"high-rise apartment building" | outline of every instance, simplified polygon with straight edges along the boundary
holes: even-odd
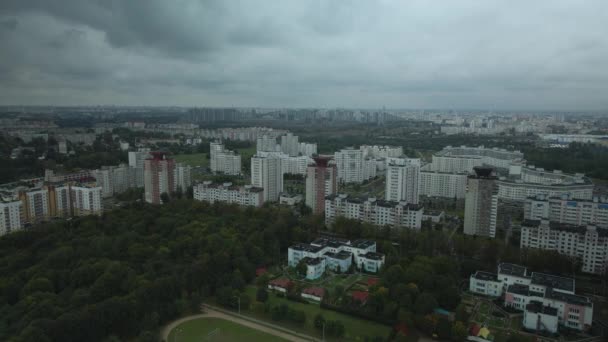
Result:
[[[475,175],[470,175],[467,180],[467,188],[465,196],[465,206],[464,233],[468,235],[474,235],[490,237],[495,237],[496,231],[496,215],[498,203],[498,199],[496,195],[497,190],[496,185],[497,178],[493,173],[494,169],[485,167],[474,167]]]
[[[256,149],[257,152],[280,152],[281,148],[280,145],[277,145],[276,138],[276,136],[272,135],[262,135],[257,138],[257,142]]]
[[[24,226],[21,221],[22,211],[23,202],[17,200],[9,201],[5,201],[0,199],[0,236],[5,234],[19,230]]]
[[[144,161],[144,181],[145,199],[147,203],[161,204],[161,195],[165,193],[169,194],[175,190],[175,161],[168,157],[167,153],[163,152],[151,152],[151,157]]]
[[[454,199],[464,199],[466,190],[467,177],[468,173],[449,173],[436,171],[432,171],[420,170],[419,195],[431,197],[440,197]]]
[[[403,201],[414,204],[418,204],[419,200],[420,163],[420,159],[402,158],[390,158],[387,168],[386,177],[385,199],[388,201],[395,201],[399,202]]]
[[[376,177],[376,161],[373,159],[367,159],[363,157],[363,150],[351,148],[346,148],[334,153],[334,158],[338,174],[337,180],[341,183],[361,183],[366,180]]]
[[[241,175],[241,156],[232,151],[225,149],[224,145],[218,142],[210,142],[210,167],[211,171],[228,175]]]
[[[179,188],[182,192],[186,192],[188,188],[192,185],[191,174],[191,166],[185,165],[178,163],[175,168],[174,176],[175,178],[174,182],[176,191]]]
[[[131,170],[131,179],[130,181],[133,186],[139,188],[144,187],[144,161],[150,157],[150,153],[149,149],[139,149],[139,151],[132,151],[128,153],[129,166]]]
[[[286,134],[287,135],[281,136],[281,151],[286,154],[292,157],[298,156],[299,154],[299,140],[298,136],[294,136],[291,132]]]
[[[544,219],[542,220],[524,220],[521,226],[521,235],[520,244],[521,248],[533,248],[556,251],[561,254],[567,255],[576,258],[581,261],[581,270],[586,273],[599,274],[603,274],[607,271],[608,265],[608,230],[604,228],[599,228],[594,225],[575,225],[557,222],[553,222]]]
[[[268,153],[266,154],[256,154],[251,159],[251,183],[253,186],[263,188],[264,201],[274,202],[279,200],[279,196],[283,189],[283,175],[281,162],[282,161],[279,153]]]
[[[546,219],[553,222],[564,223],[581,226],[591,224],[601,228],[608,228],[608,200],[605,198],[600,198],[596,197],[591,200],[581,200],[573,199],[568,196],[556,197],[547,197],[539,194],[538,196],[527,198],[524,204],[524,218],[534,220]]]
[[[324,212],[325,208],[325,197],[337,193],[337,172],[335,164],[330,164],[331,156],[319,156],[314,158],[314,164],[309,165],[307,169],[305,200],[306,205],[311,208],[314,214],[319,214]]]
[[[102,202],[102,187],[97,187],[84,185],[70,186],[72,209],[73,207],[73,215],[77,216],[96,215],[100,215],[103,209]]]
[[[36,188],[22,191],[19,194],[19,198],[23,205],[23,217],[27,223],[34,223],[46,220],[48,220],[50,216],[50,210],[48,198],[48,189]]]

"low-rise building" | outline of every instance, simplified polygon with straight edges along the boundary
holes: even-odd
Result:
[[[289,279],[283,278],[279,278],[269,281],[268,285],[268,289],[274,290],[279,292],[286,293],[293,284]]]
[[[325,294],[325,289],[324,289],[320,287],[309,287],[304,289],[303,289],[301,293],[301,297],[307,299],[314,301],[321,302]]]
[[[295,205],[300,203],[303,201],[303,197],[301,194],[297,194],[281,193],[279,197],[279,203],[283,205],[291,206],[295,206]]]
[[[558,309],[545,305],[539,301],[531,301],[525,308],[524,312],[523,325],[524,328],[532,331],[554,334],[558,332]]]
[[[524,266],[506,263],[500,263],[497,274],[480,271],[476,272],[470,276],[469,290],[473,293],[496,297],[504,296],[504,306],[514,309],[524,311],[523,325],[529,330],[550,332],[555,334],[558,325],[577,330],[586,330],[590,328],[593,315],[593,302],[587,297],[575,294],[575,279],[537,272],[529,272]]]
[[[385,255],[376,252],[376,243],[368,240],[357,240],[353,241],[333,238],[319,238],[309,244],[299,243],[288,248],[288,265],[292,267],[297,266],[303,259],[307,264],[307,279],[317,279],[312,277],[319,277],[322,273],[319,267],[323,267],[323,272],[327,268],[337,273],[346,272],[354,262],[355,267],[363,271],[373,273],[377,273],[385,263]],[[323,259],[322,263],[318,260]]]

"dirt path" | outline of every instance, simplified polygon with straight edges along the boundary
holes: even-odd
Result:
[[[177,326],[184,322],[195,319],[204,318],[211,318],[211,317],[223,319],[260,331],[282,338],[289,341],[304,342],[315,340],[314,338],[307,339],[298,337],[288,333],[270,327],[266,325],[259,324],[254,322],[221,312],[208,307],[204,307],[205,313],[185,317],[172,322],[165,326],[161,331],[161,335],[162,341],[171,342],[167,339],[169,338],[169,333]]]

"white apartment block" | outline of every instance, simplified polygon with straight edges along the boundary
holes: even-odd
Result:
[[[131,182],[132,186],[140,188],[144,187],[144,161],[150,157],[150,149],[139,149],[139,151],[132,151],[128,152],[128,156],[129,166],[132,171],[132,177]]]
[[[178,188],[182,190],[182,192],[186,192],[187,189],[191,187],[192,183],[191,176],[191,166],[185,165],[178,163],[175,168],[174,175],[175,181],[174,179],[174,184],[176,191]]]
[[[380,226],[393,226],[391,227],[414,229],[419,230],[421,227],[423,212],[423,208],[416,204],[410,204],[405,202],[401,202],[378,200],[374,198],[361,199],[357,198],[351,198],[345,194],[338,194],[325,197],[325,220],[327,225],[333,223],[337,217],[341,217],[358,220]]]
[[[51,203],[52,211],[51,209],[52,214],[56,217],[68,217],[72,215],[72,201],[71,197],[70,186],[63,184],[64,185],[59,185],[52,188],[52,191],[49,191],[49,195]]]
[[[523,163],[523,153],[516,151],[509,151],[504,149],[477,147],[469,147],[465,146],[457,147],[447,146],[441,151],[433,155],[432,159],[431,170],[434,171],[455,173],[472,172],[474,167],[479,166],[491,166],[495,168],[508,169],[512,163]]]
[[[264,201],[274,202],[279,200],[280,193],[283,192],[283,178],[281,153],[271,154],[256,154],[251,159],[251,184],[256,187],[262,188],[264,189],[263,193]]]
[[[534,220],[546,219],[552,221],[574,225],[586,225],[591,224],[601,228],[608,228],[608,202],[606,198],[602,198],[594,197],[593,200],[582,200],[572,199],[568,196],[556,197],[548,198],[539,194],[539,196],[527,198],[524,204],[524,218]]]
[[[346,271],[351,267],[353,259],[355,268],[370,272],[377,273],[385,262],[384,255],[376,252],[376,243],[368,240],[356,240],[352,242],[348,240],[329,238],[319,238],[309,244],[299,243],[288,248],[288,265],[292,267],[297,266],[300,261],[304,261],[308,265],[323,265],[321,269],[308,267],[307,278],[311,280],[319,278],[324,272],[326,267],[335,272],[341,273]]]
[[[391,158],[387,167],[386,177],[385,198],[388,201],[394,201],[399,202],[403,201],[414,204],[418,204],[419,200],[420,163],[420,159],[400,158]]]
[[[544,219],[542,220],[525,220],[521,226],[521,235],[520,244],[521,248],[534,248],[546,250],[552,250],[568,256],[579,258],[582,263],[581,270],[586,273],[599,274],[606,272],[608,265],[608,229],[602,228],[598,228],[593,225],[582,226],[556,222],[552,222]]]
[[[334,161],[337,168],[338,182],[345,183],[361,183],[366,180],[376,177],[376,163],[374,159],[367,159],[363,158],[363,153],[360,149],[346,148],[334,153]]]
[[[15,200],[17,201],[0,201],[0,236],[22,229],[23,226],[21,221],[22,211],[22,207],[23,205],[21,201]]]
[[[103,209],[102,202],[102,191],[101,187],[92,187],[82,185],[84,186],[73,186],[70,188],[71,194],[71,200],[73,209],[73,213],[75,216],[96,215],[100,215]]]
[[[500,263],[497,273],[478,271],[470,276],[469,291],[473,293],[494,297],[504,296],[504,306],[524,311],[523,325],[532,330],[545,330],[552,333],[557,332],[558,326],[579,330],[586,330],[590,328],[593,317],[593,302],[587,297],[575,294],[575,279],[536,272],[529,273],[525,267],[518,265],[506,263]]]
[[[252,206],[259,207],[263,205],[264,201],[263,192],[263,188],[254,187],[249,185],[243,187],[237,186],[233,186],[232,183],[217,184],[207,181],[193,186],[193,199],[200,201],[204,201],[212,203],[217,202],[232,203],[244,206]]]
[[[386,146],[372,145],[363,145],[359,147],[363,154],[363,158],[399,158],[403,156],[403,147],[399,146],[392,146],[384,145]]]
[[[309,157],[304,155],[292,157],[285,154],[281,155],[281,165],[283,174],[293,174],[306,175],[306,171],[309,164],[313,163],[313,160]]]
[[[463,199],[465,198],[467,175],[466,173],[448,173],[436,171],[430,171],[420,170],[419,195],[423,196]]]
[[[126,164],[121,164],[117,166],[104,166],[100,169],[93,171],[93,176],[95,177],[97,185],[102,188],[102,194],[105,199],[119,193],[126,191],[131,185],[129,174],[130,170]]]
[[[232,151],[225,149],[224,145],[220,143],[216,142],[210,142],[210,168],[212,172],[222,173],[228,175],[241,175],[241,156]]]
[[[525,183],[518,180],[509,180],[501,177],[497,182],[498,188],[498,198],[503,199],[524,202],[527,198],[542,195],[546,197],[560,197],[565,195],[584,200],[591,200],[593,197],[593,193],[594,185],[589,181],[584,184],[555,184],[549,185],[533,183]]]
[[[298,136],[294,136],[292,133],[288,133],[285,135],[281,136],[281,151],[286,154],[292,157],[295,157],[299,155],[299,140]]]
[[[308,157],[312,157],[312,156],[317,154],[317,144],[315,143],[308,143],[300,142],[299,145],[299,150],[298,150],[300,154]]]
[[[281,146],[277,144],[276,140],[276,136],[272,135],[262,135],[257,138],[256,151],[257,152],[280,152],[281,150]]]

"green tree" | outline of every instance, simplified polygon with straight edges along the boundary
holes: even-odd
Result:
[[[256,294],[256,300],[259,302],[266,302],[268,299],[269,295],[267,290],[265,289],[267,288],[260,287],[262,288],[258,288]]]
[[[434,296],[429,293],[425,292],[418,296],[415,302],[414,307],[414,311],[418,314],[423,314],[421,315],[432,313],[435,308],[437,308],[438,304]]]
[[[468,334],[466,327],[461,321],[455,321],[453,325],[452,326],[451,333],[451,337],[453,341],[458,342],[463,341],[467,338]]]

